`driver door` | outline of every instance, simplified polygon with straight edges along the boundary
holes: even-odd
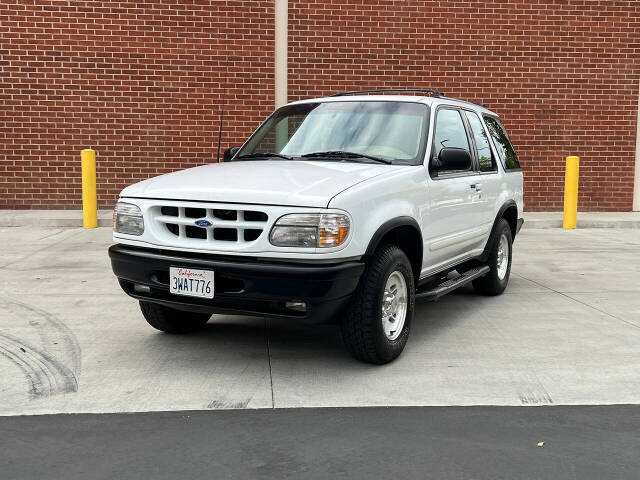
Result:
[[[452,147],[464,149],[474,158],[472,148],[473,144],[468,131],[466,122],[459,108],[448,105],[442,105],[436,108],[429,168],[428,189],[429,207],[423,222],[424,255],[425,265],[423,276],[431,274],[463,260],[482,247],[484,237],[483,220],[477,213],[476,205],[478,196],[476,185],[481,182],[473,161],[468,170],[444,170],[438,166],[438,155],[443,147]]]

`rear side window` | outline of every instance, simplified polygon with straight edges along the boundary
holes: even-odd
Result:
[[[493,159],[488,137],[480,119],[476,113],[467,111],[465,113],[473,134],[477,151],[480,171],[487,172],[497,171],[497,167]]]
[[[511,143],[505,128],[501,121],[496,117],[484,115],[484,119],[490,134],[494,142],[494,145],[499,155],[506,170],[517,169],[521,168],[516,154]]]

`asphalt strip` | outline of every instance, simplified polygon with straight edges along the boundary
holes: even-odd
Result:
[[[102,414],[69,414],[34,416],[0,417],[0,475],[1,479],[60,478],[68,479],[147,478],[153,479],[204,478],[210,479],[291,478],[317,479],[334,478],[367,479],[379,478],[412,479],[637,479],[640,475],[640,405],[608,405],[601,406],[493,407],[400,407],[280,409]]]

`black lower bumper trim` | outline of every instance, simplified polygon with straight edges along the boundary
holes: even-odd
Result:
[[[211,256],[133,247],[117,244],[108,248],[113,270],[125,292],[135,298],[189,311],[295,318],[317,321],[327,320],[345,306],[358,283],[365,266],[362,262],[352,261],[333,264],[306,264],[236,260]],[[211,270],[215,271],[215,298],[209,299],[172,295],[169,291],[169,270],[170,266]],[[307,303],[307,312],[302,312],[286,309],[286,301],[298,301]],[[149,293],[134,290],[134,284],[149,286]]]

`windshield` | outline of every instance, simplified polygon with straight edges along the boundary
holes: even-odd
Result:
[[[277,110],[256,132],[234,158],[241,161],[243,156],[249,155],[254,158],[261,153],[271,153],[295,160],[307,155],[317,160],[323,160],[322,153],[328,153],[326,159],[335,160],[337,155],[341,160],[358,161],[372,161],[377,158],[397,164],[416,164],[421,162],[424,151],[424,142],[428,119],[428,107],[421,103],[387,101],[342,101],[334,102],[290,105]],[[350,154],[361,154],[362,158]]]

